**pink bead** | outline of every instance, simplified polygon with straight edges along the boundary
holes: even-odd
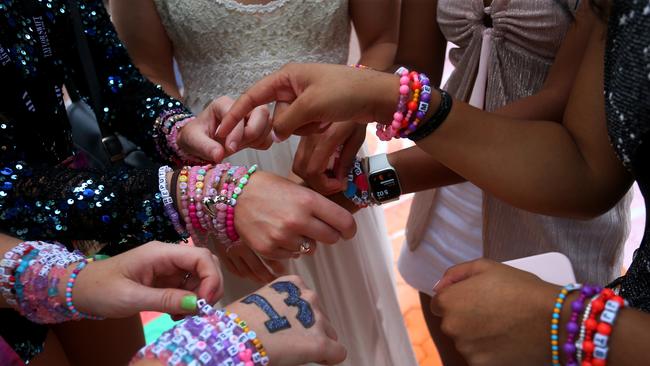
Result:
[[[401,73],[401,76],[408,76],[409,73],[408,70],[404,69]]]
[[[228,226],[232,226],[234,223],[234,221],[232,220],[227,220],[226,223]]]
[[[408,94],[410,89],[409,88],[407,85],[402,85],[401,87],[400,85],[399,91],[401,95],[406,95]]]
[[[400,84],[403,85],[408,85],[409,83],[409,77],[407,76],[402,76],[400,79]]]
[[[391,127],[397,129],[399,129],[401,126],[401,122],[396,120],[392,122]]]
[[[400,112],[396,112],[395,114],[394,112],[393,119],[396,121],[401,122],[403,119],[403,114]]]

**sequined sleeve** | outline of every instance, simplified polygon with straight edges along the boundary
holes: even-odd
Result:
[[[86,171],[62,167],[36,166],[20,161],[11,163],[3,162],[0,172],[0,218],[3,230],[18,237],[66,242],[91,240],[109,244],[107,251],[113,254],[154,239],[171,242],[180,239],[165,214],[157,185],[157,169],[134,170],[126,168],[118,168],[105,172]]]
[[[109,131],[118,132],[131,140],[151,156],[160,158],[159,160],[167,162],[175,157],[159,128],[155,128],[156,121],[163,122],[170,120],[179,121],[177,117],[190,116],[191,112],[178,101],[164,93],[161,87],[150,82],[139,72],[132,62],[123,44],[119,39],[106,11],[99,0],[80,5],[80,12],[100,84],[104,116],[102,120],[108,127]],[[82,80],[78,80],[80,87],[86,85]]]

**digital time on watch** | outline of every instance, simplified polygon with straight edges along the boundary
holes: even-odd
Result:
[[[402,192],[397,172],[390,164],[386,154],[380,154],[366,158],[365,165],[367,173],[370,192],[374,201],[378,204],[382,204],[399,199]]]

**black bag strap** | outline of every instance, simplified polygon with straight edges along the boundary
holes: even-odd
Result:
[[[95,114],[97,125],[101,134],[103,144],[109,155],[112,162],[121,161],[124,157],[124,149],[122,144],[114,133],[109,133],[102,128],[103,115],[101,92],[100,86],[89,45],[83,27],[82,20],[78,5],[78,0],[67,0],[75,35],[75,41],[86,81],[89,90],[91,106]],[[80,100],[76,90],[70,94],[73,99]],[[72,85],[73,89],[77,89]]]
[[[74,0],[68,0],[68,5],[70,13],[72,17],[72,22],[74,30],[76,47],[80,58],[81,65],[83,69],[86,82],[89,90],[91,101],[91,106],[96,116],[100,130],[102,130],[100,121],[102,121],[103,114],[100,88],[94,63],[82,24],[82,20],[78,5],[78,1]],[[105,135],[102,131],[104,137]]]

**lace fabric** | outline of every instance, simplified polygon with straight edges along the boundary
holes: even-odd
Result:
[[[179,0],[154,0],[166,31],[174,46],[174,55],[183,76],[185,99],[186,104],[197,110],[202,108],[215,97],[226,95],[236,97],[255,82],[287,63],[294,62],[345,63],[348,56],[350,25],[347,0],[276,0],[260,5],[245,5],[233,0],[194,0],[190,2]]]

